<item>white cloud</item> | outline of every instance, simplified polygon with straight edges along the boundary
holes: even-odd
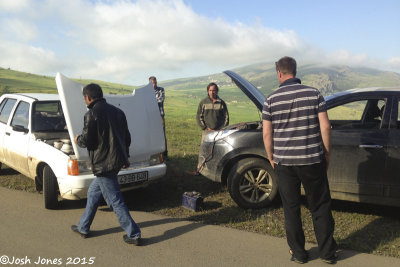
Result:
[[[95,63],[96,67],[86,73],[104,75],[113,73],[128,77],[135,71],[145,71],[150,72],[154,69],[174,70],[178,72],[190,67],[194,63],[209,66],[210,72],[222,69],[277,58],[273,55],[278,50],[286,54],[290,54],[301,49],[302,43],[294,32],[290,31],[283,32],[261,26],[249,26],[238,23],[232,24],[220,19],[211,19],[198,15],[181,1],[138,1],[134,3],[123,1],[113,4],[98,4],[92,12],[88,12],[84,24],[82,19],[77,19],[74,25],[78,32],[71,33],[76,37],[80,36],[84,44],[95,49],[101,57],[96,58]]]
[[[29,5],[29,0],[3,0],[1,1],[0,2],[0,11],[5,13],[10,12],[17,12],[26,9]]]
[[[119,79],[130,79],[133,73],[143,72],[166,71],[170,74],[174,73],[185,72],[194,65],[203,67],[203,71],[209,67],[210,73],[226,68],[267,60],[274,55],[274,51],[279,50],[288,54],[299,49],[301,43],[295,33],[290,31],[282,32],[260,26],[249,26],[238,23],[231,24],[220,19],[210,19],[197,14],[180,0],[162,1],[112,1],[91,3],[78,0],[74,1],[57,1],[57,5],[52,1],[46,1],[36,2],[36,6],[26,7],[26,11],[30,11],[31,24],[14,19],[13,28],[25,38],[20,46],[34,47],[27,42],[35,37],[34,25],[46,21],[46,17],[38,19],[39,13],[50,18],[56,17],[59,25],[58,32],[59,38],[64,38],[69,45],[68,51],[59,51],[61,48],[42,43],[38,40],[32,43],[38,43],[49,52],[58,50],[55,56],[58,60],[75,60],[77,69],[71,75],[86,75],[100,77],[111,77],[118,75]],[[29,53],[29,48],[25,53],[22,48],[19,52],[24,53],[27,62],[31,63],[35,57]],[[195,69],[192,75],[198,75],[207,73],[197,73]],[[45,39],[49,36],[40,36],[36,38]],[[87,55],[81,51],[90,51]],[[160,77],[166,79],[171,77]]]
[[[53,74],[59,70],[69,76],[101,79],[125,83],[138,84],[146,82],[149,75],[156,74],[159,80],[210,74],[227,69],[263,61],[275,61],[282,56],[288,55],[296,57],[299,62],[310,61],[351,65],[360,64],[368,64],[373,61],[365,55],[353,55],[343,49],[329,54],[301,39],[294,31],[288,30],[284,31],[268,28],[260,24],[248,25],[239,22],[231,23],[218,18],[209,18],[197,14],[181,0],[96,1],[78,0],[62,0],[22,1],[1,1],[1,6],[13,11],[15,15],[6,18],[11,26],[6,29],[0,26],[0,41],[12,31],[16,33],[12,44],[10,40],[3,40],[0,55],[0,66],[38,73]]]
[[[12,19],[3,19],[1,22],[1,31],[3,34],[3,36],[6,35],[13,39],[19,40],[23,42],[31,41],[37,37],[37,30],[36,26],[29,22],[15,18],[10,18]]]
[[[389,59],[388,61],[388,65],[391,70],[398,72],[400,72],[400,56],[398,57],[394,57]]]
[[[9,68],[16,70],[21,70],[29,72],[38,74],[43,73],[48,73],[52,69],[60,68],[65,68],[64,64],[59,64],[54,53],[45,49],[37,47],[22,45],[17,43],[11,42],[3,42],[3,40],[0,44],[0,49],[1,67]]]
[[[352,66],[361,66],[366,64],[367,62],[372,63],[373,60],[369,58],[366,54],[355,54],[357,55],[352,54],[346,50],[342,49],[328,54],[324,57],[330,64],[338,64]]]

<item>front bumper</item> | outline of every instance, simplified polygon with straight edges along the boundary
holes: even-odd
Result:
[[[96,177],[92,174],[88,174],[84,175],[72,176],[68,175],[67,177],[57,177],[61,197],[64,199],[73,200],[78,200],[87,198],[88,189],[91,183]],[[136,183],[125,185],[121,187],[121,191],[125,191],[146,186],[150,183],[164,176],[166,173],[167,165],[164,163],[156,165],[147,167],[138,168],[133,170],[129,169],[124,169],[119,172],[119,175],[148,171],[148,181],[144,182]]]
[[[221,182],[221,177],[223,169],[224,164],[223,159],[234,149],[231,145],[223,140],[220,140],[215,142],[215,146],[213,142],[203,142],[200,147],[200,150],[198,162],[198,166],[200,174],[209,179],[216,182]]]

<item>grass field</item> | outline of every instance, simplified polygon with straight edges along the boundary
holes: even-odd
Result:
[[[202,98],[206,96],[206,88],[193,88],[189,90],[166,88],[167,97],[165,102],[166,120],[166,127],[169,155],[167,175],[158,182],[146,188],[125,194],[128,206],[132,211],[139,210],[196,221],[281,237],[285,237],[283,210],[278,200],[271,207],[260,210],[244,210],[240,208],[232,201],[226,188],[203,177],[190,174],[196,169],[201,133],[200,129],[197,125],[195,118],[198,104]],[[389,256],[400,257],[400,209],[338,201],[333,201],[333,214],[336,224],[335,237],[340,247],[363,252]],[[228,86],[221,88],[220,95],[228,104],[231,124],[246,121],[259,120],[261,115],[254,105],[238,90]],[[6,91],[12,91],[21,88],[34,92],[55,92],[54,78],[46,77],[41,79],[25,77],[22,83],[18,83],[18,76],[12,77],[15,87],[7,85]],[[32,181],[3,165],[0,180],[0,184],[6,187],[34,192],[35,187]],[[182,193],[194,190],[201,192],[204,197],[204,204],[200,212],[192,212],[181,207]],[[302,217],[307,242],[316,243],[310,214],[304,201],[302,208]],[[133,89],[110,84],[106,92],[121,93],[128,93]],[[0,76],[0,88],[4,90],[1,83],[5,78]],[[101,84],[106,87],[107,83]]]
[[[197,155],[200,143],[201,135],[201,131],[196,122],[196,116],[198,105],[201,99],[206,97],[206,89],[195,89],[194,92],[188,92],[181,90],[166,90],[167,97],[165,101],[165,114],[167,139],[169,152],[178,156],[189,155]],[[260,120],[261,113],[258,110],[250,100],[246,101],[236,102],[226,100],[230,116],[230,124],[233,124],[245,121]],[[234,90],[233,88],[225,92],[221,92],[221,98],[225,99],[229,99],[229,97],[225,98],[224,95],[229,95],[230,91]]]
[[[204,89],[199,89],[199,93],[176,91],[167,91],[168,95],[166,102],[166,128],[170,161],[168,161],[168,181],[164,180],[161,186],[163,193],[159,193],[157,185],[147,188],[147,192],[131,198],[132,203],[144,201],[149,204],[153,201],[146,195],[169,195],[160,202],[170,203],[159,208],[159,204],[147,206],[143,210],[151,210],[156,213],[199,221],[210,224],[216,224],[259,233],[281,237],[285,237],[283,210],[278,200],[271,208],[260,210],[242,210],[233,202],[225,188],[202,177],[190,175],[196,167],[201,134],[200,129],[196,123],[195,117],[199,101],[206,93]],[[336,223],[335,236],[340,248],[352,249],[363,252],[389,256],[400,257],[400,208],[385,207],[340,201],[333,201],[333,214]],[[250,101],[228,102],[231,124],[246,121],[259,120],[261,115]],[[205,205],[202,211],[195,213],[186,210],[181,207],[180,203],[183,192],[193,190],[201,192],[205,197]],[[311,216],[304,201],[302,208],[302,218],[307,242],[316,243]],[[342,113],[349,114],[349,109],[340,110],[336,109],[332,116],[340,118]],[[225,92],[221,90],[220,94],[222,99],[229,99],[230,89]]]

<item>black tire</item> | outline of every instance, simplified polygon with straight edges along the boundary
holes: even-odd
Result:
[[[264,208],[271,204],[275,197],[278,191],[278,187],[276,181],[276,176],[270,164],[265,160],[258,158],[247,158],[238,161],[231,170],[228,176],[227,184],[228,190],[232,198],[237,204],[240,207],[246,209],[257,209]]]
[[[58,186],[57,179],[53,172],[49,166],[45,166],[43,170],[43,189],[44,201],[44,205],[46,209],[56,209],[58,205]]]

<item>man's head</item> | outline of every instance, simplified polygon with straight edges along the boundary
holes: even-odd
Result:
[[[212,82],[209,85],[208,83],[207,90],[208,94],[211,99],[217,99],[219,89],[216,83]]]
[[[89,84],[84,87],[82,92],[85,100],[86,105],[88,105],[92,102],[97,99],[103,98],[103,93],[101,87],[97,84],[92,83],[90,84]]]
[[[157,85],[157,80],[155,76],[151,76],[150,78],[149,76],[149,83],[150,81],[153,85],[153,88],[156,89]]]
[[[285,56],[277,61],[278,62],[275,62],[278,80],[280,84],[281,83],[290,78],[294,78],[296,76],[297,70],[297,64],[294,58]]]

